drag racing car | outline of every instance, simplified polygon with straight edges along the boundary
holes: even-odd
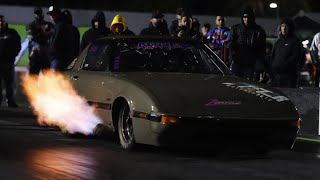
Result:
[[[191,145],[196,144],[217,146],[221,143],[232,143],[240,145],[247,142],[254,144],[263,144],[267,147],[285,147],[290,148],[294,144],[301,121],[294,105],[285,95],[278,90],[265,85],[234,76],[216,54],[207,46],[201,42],[194,40],[169,37],[143,37],[139,36],[129,37],[110,37],[97,40],[90,44],[79,56],[70,70],[66,71],[78,93],[87,99],[89,103],[95,106],[98,114],[103,120],[103,126],[112,130],[118,136],[121,146],[125,149],[132,149],[138,144],[146,144],[158,146],[177,145]]]

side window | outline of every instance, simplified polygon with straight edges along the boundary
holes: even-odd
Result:
[[[86,57],[82,65],[82,68],[80,68],[84,70],[95,71],[106,71],[106,70],[108,67],[108,62],[109,60],[107,51],[109,46],[107,45],[109,44],[91,44],[89,48],[88,49]]]

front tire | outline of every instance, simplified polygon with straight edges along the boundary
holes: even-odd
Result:
[[[132,150],[136,143],[135,141],[133,129],[133,124],[132,119],[130,115],[130,109],[128,104],[126,102],[121,108],[119,113],[118,122],[118,128],[119,140],[122,147],[127,150]]]

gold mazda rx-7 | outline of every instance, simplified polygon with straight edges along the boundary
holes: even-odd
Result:
[[[292,102],[277,89],[241,78],[233,76],[225,65],[208,46],[196,40],[167,37],[137,37],[113,37],[96,40],[92,43],[80,54],[72,68],[66,72],[71,79],[76,89],[80,95],[86,98],[88,102],[96,107],[98,115],[104,120],[102,125],[116,133],[123,148],[130,149],[137,144],[162,145],[177,145],[182,144],[193,145],[202,144],[216,146],[220,143],[233,143],[238,145],[247,142],[269,148],[282,146],[290,148],[294,144],[297,132],[300,127],[300,119],[296,109]]]

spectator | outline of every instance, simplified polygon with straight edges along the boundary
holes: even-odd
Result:
[[[200,24],[198,19],[196,18],[192,18],[192,23],[191,27],[192,31],[199,32],[200,32]]]
[[[50,68],[50,64],[48,58],[48,51],[49,41],[51,37],[54,26],[53,24],[44,20],[44,15],[42,10],[39,6],[34,9],[34,19],[31,23],[27,25],[26,30],[28,35],[29,41],[28,45],[29,53],[29,73],[38,75],[41,70],[48,69]]]
[[[272,53],[272,64],[271,68],[272,72],[272,86],[279,87],[288,87],[293,88],[297,86],[298,71],[299,71],[302,59],[303,54],[302,53],[302,45],[300,41],[295,34],[295,29],[294,22],[288,18],[284,18],[280,24],[280,35],[279,39],[275,42],[274,47]]]
[[[102,11],[98,11],[95,15],[91,21],[91,23],[92,27],[84,33],[82,39],[80,48],[81,52],[88,44],[97,39],[104,37],[106,37],[111,33],[109,28],[107,27],[106,26],[106,22],[104,13]]]
[[[241,10],[241,23],[233,26],[231,30],[230,46],[231,50],[232,61],[230,69],[236,76],[243,77],[251,80],[256,79],[254,80],[259,81],[260,75],[260,70],[255,64],[263,64],[265,57],[265,53],[266,35],[264,29],[255,23],[255,15],[253,9],[249,6],[246,7]]]
[[[181,18],[182,12],[183,14],[185,10],[183,9],[185,8],[177,8],[176,13],[176,20],[173,20],[172,22],[169,31],[170,29],[170,34],[171,36],[175,36],[175,34],[179,25],[179,21],[181,21],[182,16]]]
[[[163,17],[165,16],[158,10],[157,10],[153,12],[150,20],[149,27],[146,28],[141,31],[140,35],[148,35],[163,36],[167,36],[169,35],[169,31],[166,23]]]
[[[51,39],[49,47],[49,54],[50,68],[54,70],[59,70],[61,71],[66,69],[71,61],[74,54],[74,44],[72,28],[70,25],[66,24],[63,18],[63,15],[61,11],[58,7],[54,6],[49,6],[49,10],[47,13],[54,22],[55,23],[54,32],[54,33]]]
[[[136,35],[130,30],[129,30],[126,24],[126,23],[125,19],[121,16],[120,15],[116,15],[113,19],[113,20],[110,27],[111,33],[111,35]]]
[[[320,32],[314,36],[310,49],[310,53],[312,58],[313,64],[315,64],[316,69],[315,76],[315,86],[318,87],[319,87],[319,83],[320,69]]]
[[[175,33],[174,34],[175,37],[185,38],[189,38],[201,40],[199,39],[201,38],[200,31],[196,31],[192,28],[192,24],[193,20],[191,15],[185,12],[181,14],[181,20],[179,22],[178,28],[177,28]]]
[[[201,41],[205,42],[207,45],[208,43],[207,39],[208,33],[210,31],[211,27],[210,23],[205,23],[201,28]]]
[[[1,106],[2,98],[2,81],[4,81],[6,92],[6,98],[7,106],[16,108],[18,106],[14,99],[14,75],[15,77],[14,66],[15,58],[18,54],[21,48],[21,40],[19,34],[13,29],[9,28],[4,16],[0,14],[0,104]]]
[[[264,69],[265,71],[263,75],[262,73],[260,78],[262,83],[268,84],[271,83],[271,64],[272,62],[271,55],[273,47],[273,44],[270,42],[266,42],[266,53],[265,57],[264,66],[265,68]]]
[[[218,55],[221,56],[221,49],[224,42],[230,38],[230,28],[226,27],[225,24],[225,18],[222,16],[216,16],[216,20],[215,21],[216,27],[208,32],[207,37],[210,47],[214,50],[216,50]]]
[[[74,26],[73,23],[72,15],[69,10],[64,10],[63,12],[64,18],[66,23],[71,26],[73,35],[73,44],[74,50],[73,55],[71,60],[74,60],[78,56],[80,49],[80,33],[77,27]]]

